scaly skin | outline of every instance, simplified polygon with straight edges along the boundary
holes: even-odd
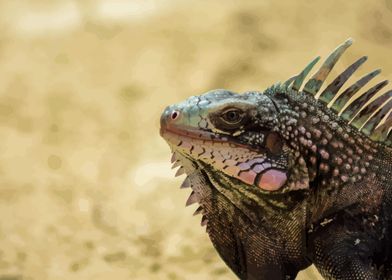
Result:
[[[237,94],[224,90],[214,90],[198,97],[192,97],[180,104],[167,107],[161,117],[161,133],[173,151],[175,165],[180,165],[179,174],[184,172],[188,175],[182,187],[192,187],[192,193],[186,204],[197,202],[201,205],[196,212],[203,215],[202,224],[207,226],[207,231],[213,244],[222,258],[240,279],[294,279],[299,271],[313,263],[326,279],[392,279],[392,250],[391,246],[392,190],[391,186],[392,150],[386,143],[374,141],[351,125],[311,94],[293,89],[286,85],[278,85],[261,92],[249,92]]]

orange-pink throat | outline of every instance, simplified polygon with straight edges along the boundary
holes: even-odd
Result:
[[[253,150],[244,145],[228,142],[226,138],[209,137],[208,133],[198,133],[178,130],[173,128],[161,127],[161,136],[169,143],[173,151],[183,154],[195,160],[201,161],[211,166],[215,169],[222,172],[231,177],[238,179],[247,184],[256,186],[267,191],[277,191],[287,182],[287,175],[285,171],[279,169],[272,163],[268,160],[267,155],[259,151]]]

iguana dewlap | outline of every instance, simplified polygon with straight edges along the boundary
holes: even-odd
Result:
[[[351,45],[352,41],[348,40],[333,51],[315,74],[305,82],[307,76],[320,57],[315,59],[300,73],[284,83],[278,83],[262,92],[255,91],[238,94],[223,89],[213,90],[202,95],[192,97],[181,103],[167,107],[161,116],[161,134],[172,149],[174,166],[181,166],[177,174],[188,174],[182,186],[193,189],[186,205],[198,202],[201,206],[195,211],[202,214],[202,225],[206,225],[210,239],[222,258],[240,279],[294,279],[298,272],[313,263],[326,279],[392,279],[392,132],[392,91],[380,91],[388,82],[384,81],[371,85],[371,80],[381,72],[377,69],[341,90],[344,84],[367,59],[363,57],[356,61],[321,91],[320,89],[329,73],[344,51]]]

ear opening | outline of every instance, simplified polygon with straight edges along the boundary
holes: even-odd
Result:
[[[270,132],[266,137],[265,144],[266,148],[274,155],[277,155],[281,153],[282,152],[283,144],[283,140],[280,135],[276,132]]]

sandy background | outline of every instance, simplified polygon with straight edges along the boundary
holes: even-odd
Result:
[[[178,188],[183,178],[173,178],[174,172],[170,169],[168,148],[158,133],[160,113],[165,106],[213,88],[225,87],[235,91],[262,89],[279,80],[283,80],[301,70],[318,53],[324,56],[339,43],[351,36],[357,41],[336,69],[342,69],[364,53],[370,55],[370,60],[356,77],[377,67],[384,68],[384,77],[392,77],[392,1],[227,1],[126,0],[49,1],[0,1],[0,280],[47,279],[236,279],[214,252],[203,228],[199,226],[200,217],[191,217],[196,206],[183,208],[188,192]],[[300,279],[316,279],[314,269],[301,274]]]

